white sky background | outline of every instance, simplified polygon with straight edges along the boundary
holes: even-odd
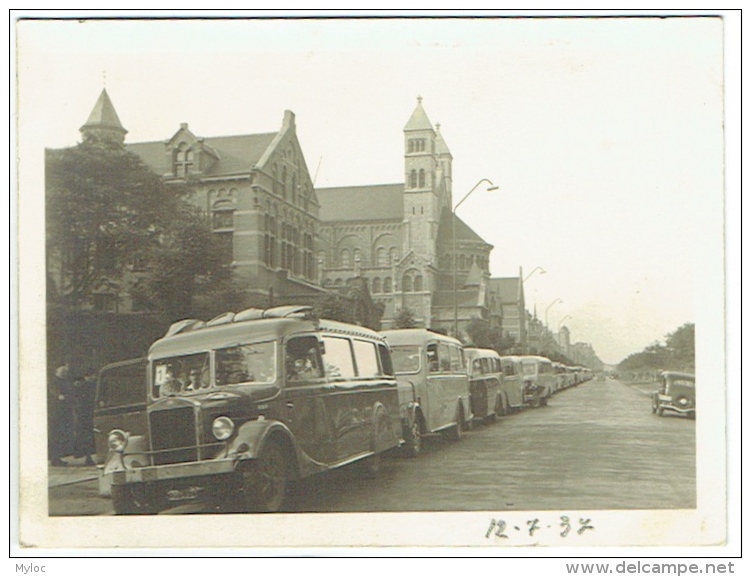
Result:
[[[548,273],[532,275],[525,285],[528,305],[544,322],[546,308],[559,297],[564,303],[549,307],[548,321],[554,331],[564,318],[574,341],[591,342],[604,362],[615,363],[697,317],[695,303],[703,301],[708,259],[721,258],[723,164],[722,101],[723,95],[722,22],[719,18],[590,19],[249,21],[25,22],[18,28],[20,142],[50,148],[74,145],[104,83],[131,142],[168,139],[184,121],[198,137],[277,131],[285,108],[295,112],[301,145],[317,187],[403,182],[403,130],[420,94],[431,122],[438,123],[454,158],[454,202],[485,177],[501,188],[491,193],[479,187],[457,213],[495,248],[490,262],[493,276],[515,276],[542,266]]]

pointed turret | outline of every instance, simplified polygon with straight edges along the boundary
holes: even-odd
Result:
[[[433,131],[433,127],[428,118],[422,106],[422,97],[418,96],[418,104],[404,128],[404,132],[411,131],[415,131],[428,130]]]
[[[464,284],[465,289],[467,287],[480,286],[482,283],[483,275],[484,273],[478,265],[476,260],[473,260],[470,270]]]
[[[123,144],[127,131],[122,125],[106,90],[107,89],[103,89],[87,121],[80,129],[84,141],[108,141],[119,144]]]

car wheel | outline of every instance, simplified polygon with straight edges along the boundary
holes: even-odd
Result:
[[[270,440],[256,459],[249,461],[242,473],[242,486],[245,508],[252,512],[276,512],[282,509],[286,499],[290,481],[287,453],[278,441]]]
[[[412,458],[416,457],[421,453],[422,438],[418,419],[416,416],[412,421],[411,425],[405,427],[404,436],[404,443],[402,446],[402,451],[405,456]]]
[[[460,403],[457,409],[456,423],[448,429],[444,431],[444,436],[449,440],[453,441],[457,441],[461,439],[462,435],[464,419],[464,413]]]

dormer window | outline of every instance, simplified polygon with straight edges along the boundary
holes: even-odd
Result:
[[[193,164],[194,154],[192,150],[190,150],[187,143],[181,143],[177,148],[175,152],[173,170],[176,177],[185,177],[193,171]]]

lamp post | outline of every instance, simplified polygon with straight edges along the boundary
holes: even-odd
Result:
[[[548,328],[548,312],[550,308],[556,304],[563,303],[563,302],[559,297],[552,302],[548,305],[545,311],[545,326],[547,330]]]
[[[458,339],[458,314],[457,275],[456,235],[456,212],[459,207],[482,183],[488,183],[487,191],[493,191],[499,189],[489,179],[484,178],[479,181],[473,187],[452,209],[452,266],[453,288],[454,322],[454,336]]]
[[[546,274],[546,270],[539,266],[534,268],[529,274],[525,276],[522,282],[523,283],[527,281],[535,272],[540,271],[540,274]]]

